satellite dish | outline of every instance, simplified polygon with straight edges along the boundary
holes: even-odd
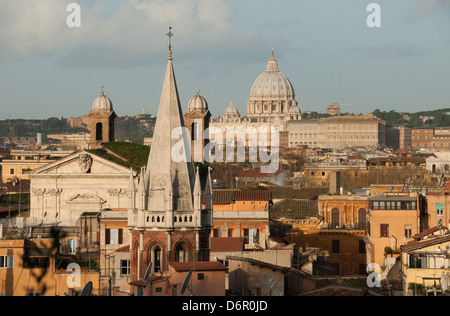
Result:
[[[93,284],[90,280],[84,287],[80,295],[81,296],[90,296],[93,288]]]
[[[193,291],[191,286],[189,284],[190,279],[192,274],[192,270],[190,270],[187,275],[184,281],[183,282],[180,293],[183,295],[187,287],[191,293],[191,295],[193,295]]]
[[[144,275],[143,281],[146,282],[147,282],[149,277],[151,273],[152,265],[151,261],[148,266]]]

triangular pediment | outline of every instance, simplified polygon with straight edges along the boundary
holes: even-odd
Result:
[[[192,118],[190,117],[197,118],[203,118],[208,117],[206,118],[212,117],[208,109],[205,113],[203,113],[197,110],[193,110],[190,112],[185,114],[185,118]]]
[[[90,175],[108,174],[111,175],[123,174],[130,175],[130,170],[128,168],[108,160],[86,151],[82,151],[73,154],[42,167],[35,170],[31,173],[31,176],[57,174]]]
[[[100,197],[96,195],[90,194],[78,194],[73,196],[67,200],[67,203],[92,203],[94,202],[100,204],[98,205],[106,203],[106,201]]]

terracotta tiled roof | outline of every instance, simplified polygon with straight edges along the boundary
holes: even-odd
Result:
[[[214,190],[213,193],[213,204],[230,204],[232,201],[231,196],[232,198],[233,192],[236,190]]]
[[[211,238],[211,251],[214,252],[224,252],[243,251],[244,249],[244,239],[240,237],[234,237],[224,238],[214,237],[216,238]]]
[[[119,248],[114,251],[116,252],[130,252],[130,246],[128,245],[126,246],[124,246]]]
[[[249,191],[237,190],[213,190],[213,204],[230,204],[234,201],[272,201],[272,192],[268,190],[253,190]],[[205,202],[204,199],[205,198],[203,195],[203,202]]]
[[[418,240],[425,236],[432,234],[435,232],[440,230],[440,228],[436,226],[429,229],[417,234],[412,237],[417,240]],[[447,229],[446,227],[442,227],[442,229]]]
[[[207,261],[205,262],[170,262],[169,265],[173,267],[177,272],[188,271],[192,270],[193,271],[224,271],[228,269],[224,266],[224,265],[217,261]]]
[[[259,190],[255,191],[237,191],[233,192],[232,196],[232,200],[235,201],[268,201],[272,200],[272,192],[267,190]]]
[[[450,241],[450,235],[445,235],[445,236],[433,238],[428,239],[420,241],[413,241],[401,246],[400,248],[402,251],[406,251],[410,250],[419,249],[423,247]]]

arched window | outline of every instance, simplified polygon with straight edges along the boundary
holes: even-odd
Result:
[[[96,124],[96,140],[98,141],[102,141],[103,139],[103,124],[99,122],[99,123]]]
[[[175,261],[178,262],[187,262],[189,261],[189,257],[188,248],[186,245],[182,244],[181,244],[177,246],[175,254]]]
[[[362,208],[361,207],[358,211],[358,228],[361,229],[366,229],[367,223],[367,213],[366,209]]]
[[[194,141],[198,140],[198,124],[195,122],[194,121],[191,125],[191,140]]]
[[[157,245],[156,245],[151,248],[151,250],[150,259],[152,263],[152,268],[153,272],[160,272],[162,268],[161,255],[161,248]]]

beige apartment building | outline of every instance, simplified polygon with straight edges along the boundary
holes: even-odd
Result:
[[[287,127],[289,134],[289,147],[294,148],[301,145],[311,148],[327,148],[337,150],[343,149],[349,147],[376,147],[386,144],[386,122],[370,114],[365,116],[359,115],[351,115],[332,117],[315,120],[292,120],[287,123]]]
[[[421,232],[421,204],[425,202],[418,193],[408,192],[395,192],[385,193],[380,195],[372,196],[369,199],[368,226],[368,232],[366,241],[367,253],[367,263],[376,263],[382,267],[387,265],[386,258],[386,249],[390,248],[394,251],[400,249],[401,246],[412,240],[413,236]]]

